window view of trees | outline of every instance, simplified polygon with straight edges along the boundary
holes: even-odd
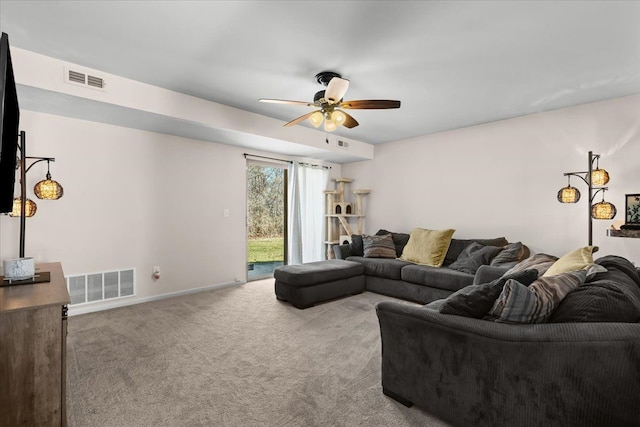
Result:
[[[284,222],[285,214],[284,209],[285,203],[284,185],[285,173],[284,169],[250,164],[247,171],[248,193],[248,225],[249,247],[249,263],[284,261]]]

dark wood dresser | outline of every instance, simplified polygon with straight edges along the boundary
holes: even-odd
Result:
[[[60,263],[45,263],[36,265],[36,271],[50,272],[51,282],[43,283],[0,287],[0,427],[33,426],[66,426],[66,357],[67,305],[70,301],[69,295]]]

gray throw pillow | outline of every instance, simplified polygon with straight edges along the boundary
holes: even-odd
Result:
[[[511,243],[503,250],[491,261],[490,265],[494,266],[498,266],[511,263],[516,261],[520,261],[524,259],[524,254],[525,252],[523,244],[520,242],[514,242],[516,243]]]
[[[364,254],[363,239],[361,235],[355,235],[355,234],[351,236],[351,242],[349,245],[349,250],[351,255],[354,256],[360,256],[360,257],[364,256]]]
[[[470,274],[475,274],[478,268],[482,265],[488,265],[497,254],[502,251],[502,248],[493,246],[485,246],[475,242],[467,246],[453,263],[448,266],[449,268]]]
[[[631,323],[640,322],[640,278],[634,265],[626,259],[618,256],[607,255],[596,260],[596,264],[606,267],[608,271],[597,274],[591,279],[567,295],[550,317],[549,322],[612,322]]]
[[[502,237],[491,239],[458,239],[452,238],[449,248],[445,257],[445,260],[443,265],[447,266],[456,261],[457,258],[468,245],[474,242],[478,243],[485,246],[490,246],[503,247],[509,244],[506,238]]]
[[[500,295],[507,280],[513,279],[526,286],[527,286],[537,279],[538,273],[536,269],[531,269],[517,272],[512,275],[502,277],[491,282],[483,284],[470,285],[457,291],[449,296],[440,307],[439,312],[445,314],[450,314],[481,319],[492,309],[494,303]]]

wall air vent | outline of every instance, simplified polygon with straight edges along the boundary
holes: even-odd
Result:
[[[126,270],[92,273],[79,275],[67,276],[67,285],[71,299],[71,305],[75,305],[93,302],[116,299],[135,295],[135,275],[134,269],[124,269]]]
[[[90,86],[101,89],[104,88],[104,80],[101,78],[89,75],[87,80],[87,84]]]
[[[337,146],[345,149],[349,147],[349,143],[345,141],[339,140],[337,142]]]
[[[69,81],[85,85],[85,79],[86,77],[84,73],[76,72],[77,71],[68,70],[68,77]]]
[[[65,67],[64,74],[64,79],[65,83],[67,83],[99,90],[104,91],[105,86],[106,84],[103,78],[91,74],[89,74],[93,72],[87,72],[80,69],[74,66],[73,69],[69,67]]]

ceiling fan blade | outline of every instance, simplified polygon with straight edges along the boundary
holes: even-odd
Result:
[[[345,101],[339,104],[341,108],[352,109],[387,109],[400,108],[401,101],[395,100],[355,100],[353,101]]]
[[[334,104],[340,101],[344,96],[349,86],[349,80],[344,79],[337,77],[333,77],[328,84],[325,93],[325,99],[327,99],[330,104]]]
[[[359,125],[359,124],[357,121],[357,120],[347,113],[343,111],[346,117],[346,119],[343,125],[344,127],[349,128],[353,128]]]
[[[302,101],[282,100],[278,99],[268,99],[262,98],[258,100],[259,102],[270,103],[283,104],[294,105],[313,106],[316,104]]]
[[[313,114],[317,111],[321,111],[320,110],[316,110],[301,116],[283,125],[283,127],[289,127],[297,124],[307,119]]]

